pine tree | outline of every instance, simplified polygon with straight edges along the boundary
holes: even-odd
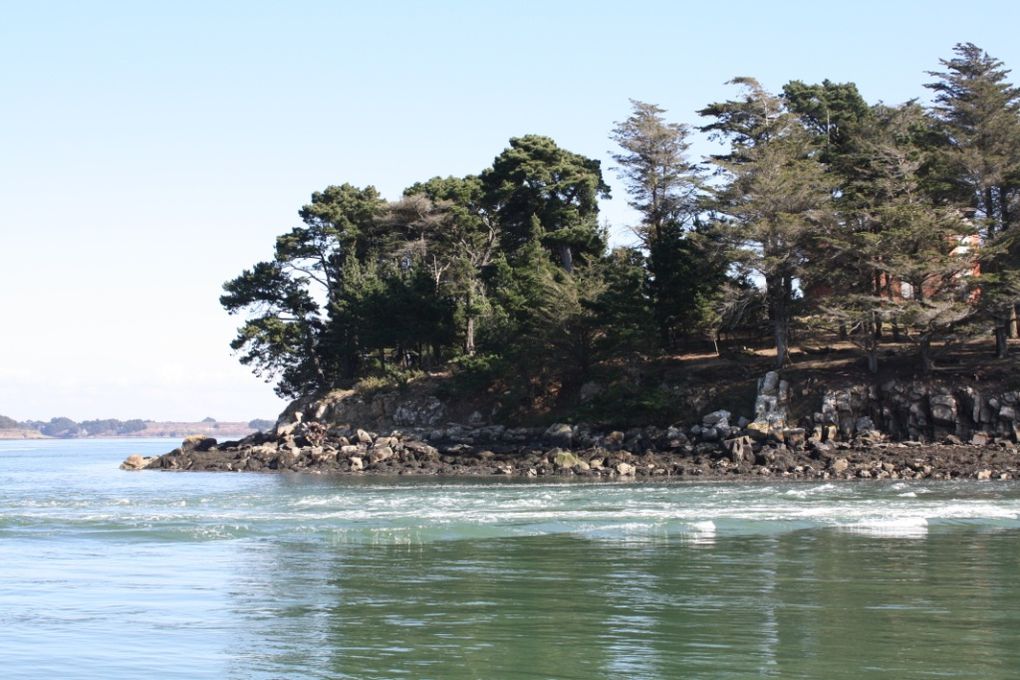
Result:
[[[935,93],[933,113],[941,125],[943,158],[933,173],[940,180],[944,196],[969,210],[979,229],[982,251],[982,304],[994,321],[997,357],[1004,358],[1008,352],[1007,342],[1010,318],[1020,301],[1020,250],[1017,244],[1020,225],[1017,202],[1020,198],[1020,90],[1007,81],[1009,72],[1002,63],[971,43],[961,43],[954,47],[955,58],[940,61],[945,71],[928,73],[937,79],[926,86]]]
[[[821,236],[808,270],[808,282],[825,284],[830,294],[819,301],[823,311],[846,327],[850,339],[864,350],[870,371],[877,372],[883,324],[890,324],[917,343],[922,369],[929,372],[934,364],[933,341],[953,336],[973,315],[973,256],[960,251],[961,238],[964,242],[972,227],[957,208],[937,202],[926,190],[920,172],[927,162],[927,150],[922,141],[929,122],[920,106],[910,103],[897,107],[875,106],[867,123],[859,127],[842,160],[854,171],[845,173],[844,193],[839,201],[839,219]]]
[[[631,198],[628,204],[641,214],[641,223],[633,229],[647,253],[648,284],[652,309],[662,346],[668,349],[675,348],[680,337],[704,326],[706,301],[719,289],[725,277],[721,254],[707,248],[707,238],[695,231],[701,206],[703,180],[699,168],[687,160],[689,127],[665,121],[663,108],[632,99],[632,115],[616,125],[610,136],[624,151],[613,155]]]
[[[501,245],[509,258],[514,259],[519,251],[537,239],[564,270],[571,272],[576,263],[603,256],[606,245],[606,235],[598,224],[598,198],[609,198],[610,191],[602,176],[600,162],[560,148],[551,138],[536,135],[510,139],[510,146],[495,158],[492,166],[481,174],[487,208],[499,220]]]
[[[740,264],[763,279],[775,343],[777,367],[787,364],[795,284],[805,260],[806,246],[822,226],[831,220],[830,181],[817,157],[817,147],[796,116],[786,110],[781,99],[765,91],[758,82],[750,78],[739,78],[731,81],[744,89],[740,99],[709,105],[698,114],[716,119],[700,129],[730,143],[730,153],[713,157],[723,176],[723,184],[716,190],[714,204],[740,251]]]

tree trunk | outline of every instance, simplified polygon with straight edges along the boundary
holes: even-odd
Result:
[[[775,275],[766,279],[766,288],[769,301],[769,309],[773,327],[776,352],[776,367],[781,368],[788,363],[789,355],[789,303],[792,293],[792,278],[787,275]]]
[[[1008,356],[1008,340],[1009,334],[1008,330],[1009,323],[1008,316],[997,316],[995,320],[995,332],[996,358],[1003,359]]]
[[[877,374],[878,370],[878,351],[880,344],[880,338],[878,335],[878,325],[880,318],[878,314],[871,311],[862,323],[862,345],[866,355],[868,369],[871,374]]]
[[[789,326],[788,319],[777,317],[774,321],[774,329],[776,349],[776,368],[782,368],[788,363],[789,353]]]
[[[473,316],[468,315],[466,319],[465,336],[465,353],[470,356],[474,355],[476,350],[475,345],[475,321]]]
[[[919,344],[919,356],[921,363],[921,367],[924,374],[930,374],[935,367],[934,360],[931,353],[931,337],[924,337]]]
[[[867,359],[868,371],[872,374],[877,374],[879,366],[878,359],[878,355],[877,350],[874,349],[867,352]]]
[[[568,273],[572,273],[573,269],[573,254],[570,246],[565,244],[559,245],[559,252],[562,268]]]

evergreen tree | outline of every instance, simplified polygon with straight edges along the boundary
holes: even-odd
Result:
[[[941,126],[944,155],[935,171],[944,195],[970,210],[979,228],[983,253],[981,301],[994,320],[997,357],[1006,357],[1009,321],[1020,298],[1020,250],[1017,244],[1020,221],[1017,202],[1020,197],[1020,90],[1007,81],[1009,70],[971,42],[954,46],[955,58],[940,61],[945,71],[928,73],[937,79],[927,85],[935,94],[933,112]]]
[[[796,114],[808,131],[818,137],[823,161],[830,165],[850,146],[860,125],[870,117],[871,110],[854,83],[835,83],[827,79],[820,84],[808,84],[795,80],[784,85],[782,97],[790,111]]]
[[[817,147],[796,116],[786,110],[781,99],[767,92],[753,78],[738,78],[731,82],[743,87],[743,97],[710,105],[698,113],[715,120],[700,129],[730,143],[729,153],[712,157],[723,174],[723,182],[716,192],[714,204],[740,253],[739,264],[760,276],[764,283],[775,343],[777,366],[786,365],[789,354],[790,325],[793,312],[795,282],[805,261],[806,245],[831,218],[831,185],[817,156]]]
[[[598,198],[609,198],[610,191],[602,176],[600,162],[562,149],[551,138],[535,135],[510,139],[510,147],[494,159],[493,166],[481,174],[487,208],[499,220],[501,245],[509,258],[513,259],[535,239],[545,247],[566,272],[572,271],[576,262],[600,257],[605,250],[606,236],[598,224]]]
[[[919,173],[927,161],[922,136],[927,123],[923,110],[912,102],[899,107],[876,106],[866,125],[862,125],[843,159],[854,171],[845,175],[846,184],[839,204],[840,219],[821,235],[807,270],[807,284],[830,293],[819,301],[824,312],[847,328],[850,339],[864,350],[870,371],[877,372],[883,323],[891,323],[918,344],[922,366],[927,372],[933,365],[932,341],[955,333],[972,314],[972,281],[968,278],[974,259],[959,250],[960,241],[971,229],[957,209],[937,203],[926,191]]]
[[[328,388],[345,378],[353,378],[358,371],[361,349],[359,315],[355,308],[360,291],[372,278],[373,258],[377,256],[378,220],[386,206],[373,187],[359,189],[347,184],[312,194],[312,202],[299,211],[303,224],[278,238],[274,260],[260,263],[225,284],[221,304],[232,314],[246,312],[246,318],[230,346],[240,353],[241,363],[253,366],[256,374],[271,379],[278,376],[277,393],[294,396]]]
[[[456,301],[454,314],[461,329],[463,351],[470,356],[476,352],[476,335],[478,322],[488,314],[489,308],[484,282],[484,273],[491,265],[498,246],[499,228],[496,219],[485,207],[483,186],[477,175],[463,178],[434,178],[423,183],[418,183],[404,191],[406,199],[423,198],[431,202],[431,209],[439,215],[434,224],[434,248],[432,270],[436,277],[436,286]]]
[[[724,281],[725,266],[706,245],[706,239],[692,233],[700,208],[702,180],[698,167],[687,160],[689,127],[665,122],[663,108],[632,99],[633,112],[628,119],[616,125],[610,137],[624,150],[614,156],[631,198],[629,205],[642,214],[642,222],[634,229],[647,253],[648,284],[653,313],[662,347],[673,349],[680,338],[704,325],[706,303]]]

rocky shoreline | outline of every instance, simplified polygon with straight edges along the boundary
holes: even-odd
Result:
[[[553,476],[624,480],[642,478],[712,479],[767,478],[798,479],[948,479],[1010,480],[1020,478],[1020,425],[1017,420],[1020,391],[985,397],[970,387],[951,388],[916,383],[892,384],[877,388],[844,388],[823,394],[820,410],[792,428],[788,422],[792,390],[775,372],[768,373],[759,382],[752,418],[735,418],[726,409],[707,413],[694,426],[649,427],[603,432],[586,425],[555,424],[547,428],[508,427],[489,424],[412,427],[377,433],[344,422],[342,405],[335,400],[308,403],[305,410],[287,409],[273,432],[224,443],[200,435],[187,438],[178,449],[154,458],[129,457],[121,467],[128,469],[313,473],[339,475],[497,476],[532,478]]]
[[[208,438],[188,438],[179,449],[155,458],[129,457],[122,466],[126,469],[256,472],[289,472],[338,475],[408,475],[466,477],[491,476],[535,478],[554,476],[613,479],[666,478],[711,480],[749,478],[811,479],[955,479],[1004,480],[1020,478],[1020,450],[1007,444],[984,445],[924,444],[917,442],[883,442],[862,446],[843,442],[829,447],[793,448],[775,443],[758,446],[742,437],[724,442],[721,446],[668,449],[635,447],[638,451],[623,449],[626,433],[611,433],[604,445],[566,449],[556,446],[451,443],[437,447],[401,433],[383,435],[357,430],[348,436],[336,435],[313,444],[295,439],[292,445],[259,435],[220,445]]]

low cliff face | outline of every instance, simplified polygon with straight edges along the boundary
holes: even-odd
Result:
[[[365,394],[352,390],[335,390],[323,396],[303,398],[291,403],[283,412],[277,422],[277,430],[297,423],[314,421],[333,426],[342,426],[381,431],[397,428],[425,428],[438,426],[445,421],[449,412],[448,406],[436,396],[423,389],[416,389],[405,392],[393,391]]]
[[[845,439],[877,432],[894,440],[935,441],[960,441],[984,444],[994,439],[1020,442],[1020,390],[989,390],[973,384],[951,384],[941,380],[891,380],[879,385],[855,385],[825,390],[819,409],[812,417],[815,426],[830,431],[834,428],[839,437]]]
[[[735,403],[705,414],[686,409],[708,400],[677,391],[677,415],[673,427],[691,428],[697,438],[713,440],[744,434],[758,438],[784,439],[784,432],[801,429],[805,438],[826,441],[851,441],[860,437],[898,441],[969,443],[983,444],[995,440],[1020,442],[1020,391],[983,387],[975,381],[970,384],[934,379],[893,379],[880,384],[853,383],[817,384],[803,391],[774,371],[759,379],[754,404]],[[300,423],[318,422],[329,428],[363,429],[371,431],[403,430],[442,439],[456,409],[427,388],[404,391],[391,391],[365,395],[352,390],[335,391],[321,397],[296,400],[282,413],[277,424],[277,434],[290,435]],[[494,425],[476,411],[453,427],[481,428]]]
[[[485,422],[479,413],[458,424],[445,420],[454,410],[434,393],[422,389],[366,395],[352,391],[334,392],[320,398],[295,401],[280,417],[274,432],[220,444],[211,438],[192,437],[172,452],[155,459],[129,458],[125,469],[283,471],[341,474],[496,475],[541,476],[550,474],[601,477],[665,476],[719,478],[740,475],[822,479],[876,478],[881,479],[949,478],[1012,479],[1020,475],[1020,391],[934,380],[889,380],[880,385],[815,383],[808,389],[771,371],[758,381],[754,402],[697,414],[668,425],[609,430],[582,424],[557,423],[547,427],[509,427]]]

